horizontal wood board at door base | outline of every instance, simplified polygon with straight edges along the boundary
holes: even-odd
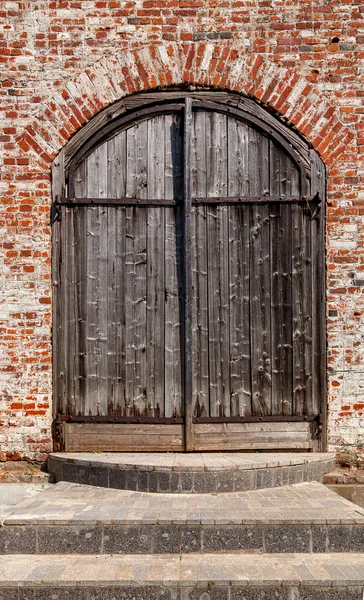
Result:
[[[278,449],[297,449],[308,450],[313,447],[313,443],[309,423],[293,423],[230,423],[196,424],[195,429],[196,443],[195,447],[196,451],[225,450],[267,449],[271,450]]]
[[[86,423],[82,424],[64,423],[63,427],[66,452],[77,452],[95,450],[114,451],[183,451],[183,425],[179,424],[171,425]],[[280,448],[310,450],[313,446],[309,423],[296,422],[282,423],[228,423],[196,424],[196,451],[218,450],[275,449]]]
[[[174,425],[126,424],[116,424],[94,423],[77,424],[65,423],[63,428],[65,447],[65,452],[78,452],[95,450],[110,451],[183,451],[183,425],[178,424]]]

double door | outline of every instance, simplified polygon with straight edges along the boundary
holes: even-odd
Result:
[[[66,450],[178,450],[311,449],[317,436],[320,407],[320,376],[316,359],[320,295],[315,284],[320,266],[317,257],[320,224],[303,195],[304,172],[282,139],[274,137],[236,111],[214,103],[188,99],[178,102],[144,108],[99,133],[70,168],[67,197],[58,198],[56,303],[58,313],[54,335],[55,389],[58,434]]]

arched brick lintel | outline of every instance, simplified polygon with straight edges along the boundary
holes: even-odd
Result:
[[[18,139],[20,147],[32,156],[40,166],[48,168],[54,158],[74,133],[104,108],[123,97],[133,93],[176,86],[203,86],[240,93],[253,98],[275,111],[289,124],[293,125],[314,147],[328,166],[332,165],[353,139],[353,135],[339,119],[337,108],[329,103],[324,95],[311,83],[291,70],[280,66],[268,60],[265,56],[248,53],[242,44],[200,42],[180,45],[170,43],[146,46],[119,52],[112,57],[108,56],[96,63],[74,79],[69,81],[44,103],[36,118],[27,126]]]

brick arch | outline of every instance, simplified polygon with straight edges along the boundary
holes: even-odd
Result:
[[[272,62],[262,55],[247,53],[243,45],[229,42],[216,44],[204,42],[184,44],[167,43],[163,45],[152,45],[119,52],[112,57],[106,57],[89,68],[74,79],[69,81],[44,103],[36,118],[27,126],[18,139],[20,147],[32,156],[41,167],[46,168],[73,134],[105,107],[127,95],[138,92],[175,86],[181,87],[206,86],[240,93],[256,99],[278,114],[283,121],[294,126],[314,147],[328,166],[346,149],[354,135],[340,121],[337,110],[314,85],[291,70]]]

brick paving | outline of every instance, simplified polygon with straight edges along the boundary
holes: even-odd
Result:
[[[93,466],[108,466],[112,468],[121,467],[127,469],[181,471],[217,471],[271,468],[315,463],[327,460],[335,460],[335,453],[236,453],[232,452],[220,453],[100,453],[93,454],[89,453],[50,453],[50,459],[65,463]]]
[[[15,585],[27,587],[35,586],[46,587],[53,585],[60,587],[70,587],[74,584],[81,586],[163,586],[167,587],[218,586],[242,587],[289,586],[301,587],[312,586],[331,588],[339,587],[350,583],[351,587],[364,586],[364,556],[360,554],[328,554],[312,555],[308,554],[266,555],[244,555],[228,554],[216,556],[206,556],[202,555],[160,556],[151,555],[143,556],[68,556],[53,555],[51,562],[47,556],[26,556],[20,555],[3,557],[0,567],[0,589]]]
[[[339,496],[322,485],[315,482],[298,484],[284,487],[223,494],[181,494],[177,495],[165,494],[156,494],[99,488],[95,487],[62,482],[19,504],[10,516],[5,519],[5,525],[20,525],[33,524],[54,525],[58,524],[91,525],[99,523],[110,524],[152,524],[156,523],[173,524],[253,524],[257,523],[316,524],[364,524],[364,510]]]
[[[335,454],[318,454],[276,453],[270,454],[248,453],[199,453],[195,454],[163,453],[99,453],[94,455],[89,453],[51,454],[48,463],[48,468],[56,481],[68,481],[82,484],[155,493],[206,493],[240,491],[277,487],[307,481],[322,481],[322,475],[333,468]]]

